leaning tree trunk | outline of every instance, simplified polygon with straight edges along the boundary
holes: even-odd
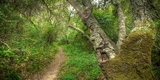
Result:
[[[155,39],[155,35],[156,29],[155,31],[155,26],[149,14],[149,11],[147,7],[149,6],[147,2],[147,0],[130,0],[131,2],[134,18],[134,27],[131,31],[127,38],[125,40],[121,47],[120,51],[120,55],[114,59],[108,61],[107,63],[103,64],[103,70],[106,71],[107,75],[107,78],[110,80],[154,80],[154,76],[152,72],[151,63],[151,49],[154,43]]]
[[[74,0],[66,0],[74,7],[81,18],[84,24],[90,29],[91,33],[90,39],[92,42],[95,50],[97,54],[97,56],[99,63],[107,62],[105,61],[108,60],[110,58],[114,58],[116,54],[117,53],[118,53],[117,47],[114,42],[110,40],[110,39],[101,28],[97,20],[93,17],[92,13],[92,9],[91,5],[92,6],[89,0],[82,0],[83,6],[85,8],[82,8],[80,4]],[[104,57],[100,56],[102,55],[106,57]]]
[[[92,42],[96,51],[97,57],[101,65],[100,66],[106,79],[111,80],[153,80],[154,78],[151,67],[151,49],[154,43],[155,39],[155,26],[150,17],[148,14],[149,14],[149,10],[147,8],[147,0],[131,0],[132,6],[133,7],[134,23],[135,24],[133,29],[126,39],[124,41],[122,44],[120,51],[119,49],[120,54],[116,55],[114,54],[118,52],[117,47],[109,38],[100,27],[100,26],[97,21],[93,16],[91,13],[92,13],[92,8],[90,3],[89,0],[82,0],[83,6],[82,6],[77,2],[74,0],[66,0],[74,7],[81,18],[84,24],[91,30],[91,34],[90,39]],[[108,56],[109,59],[107,61],[103,61],[103,56],[104,54]]]

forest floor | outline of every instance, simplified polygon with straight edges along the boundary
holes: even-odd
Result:
[[[56,59],[52,61],[50,65],[47,67],[45,72],[43,73],[45,74],[39,74],[35,76],[34,75],[34,79],[32,76],[32,79],[37,80],[57,80],[58,79],[58,75],[61,67],[61,63],[65,62],[66,58],[67,58],[64,54],[63,50],[60,46],[59,51],[60,52],[56,55]]]

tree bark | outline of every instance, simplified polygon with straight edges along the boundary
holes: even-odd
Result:
[[[155,26],[150,17],[148,14],[149,14],[149,10],[147,8],[147,0],[131,0],[133,10],[134,18],[134,24],[135,24],[133,29],[126,39],[124,41],[122,44],[120,51],[120,54],[116,55],[115,53],[118,53],[118,51],[117,47],[109,38],[100,27],[99,23],[97,21],[91,13],[92,13],[92,8],[90,3],[89,0],[82,0],[83,4],[83,6],[74,0],[67,0],[76,10],[83,22],[91,31],[92,33],[90,37],[90,39],[93,43],[94,47],[96,51],[97,58],[100,64],[100,66],[104,75],[107,80],[153,80],[154,78],[151,67],[151,49],[154,43],[155,39]],[[107,55],[109,58],[108,60],[103,62],[102,56],[103,54]]]
[[[155,26],[149,14],[149,11],[147,7],[148,6],[147,0],[130,0],[131,2],[134,18],[134,27],[128,36],[125,40],[121,47],[120,51],[120,55],[113,60],[109,60],[107,63],[103,64],[104,68],[103,69],[107,74],[107,78],[110,80],[154,80],[155,78],[152,72],[151,63],[151,49],[154,43],[156,33]]]
[[[116,0],[115,5],[116,8],[118,13],[119,29],[119,32],[117,44],[118,49],[120,49],[122,44],[125,39],[126,35],[126,29],[125,18],[122,8],[121,4],[119,0]]]
[[[98,59],[101,64],[103,62],[102,57],[101,53],[102,54],[104,55],[105,53],[105,57],[107,54],[108,59],[110,58],[114,58],[116,54],[117,52],[118,54],[118,50],[115,44],[116,43],[112,43],[114,42],[109,39],[109,38],[101,28],[98,22],[93,16],[91,13],[92,13],[92,6],[89,0],[82,0],[82,2],[83,6],[82,6],[77,2],[74,0],[67,0],[75,9],[79,15],[85,25],[91,30],[92,34],[90,35],[90,39],[92,42],[94,46],[94,48],[96,51],[98,58]]]

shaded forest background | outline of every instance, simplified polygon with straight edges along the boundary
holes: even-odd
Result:
[[[63,65],[60,75],[60,79],[67,79],[72,80],[79,79],[79,80],[83,79],[90,80],[95,79],[102,74],[97,64],[97,60],[94,53],[95,53],[90,42],[80,33],[76,31],[69,28],[67,24],[71,24],[83,30],[87,34],[89,35],[89,32],[76,13],[70,6],[70,4],[64,0],[1,0],[0,3],[0,74],[0,80],[21,80],[29,78],[32,75],[38,72],[43,72],[48,64],[49,65],[52,60],[55,59],[55,54],[57,53],[59,45],[63,47],[65,54],[70,58]],[[93,14],[100,24],[102,28],[109,37],[115,42],[117,41],[118,37],[118,19],[116,9],[112,3],[102,4],[105,2],[100,2],[100,4],[94,4],[93,10]],[[152,68],[157,79],[160,79],[160,20],[160,2],[157,0],[150,1],[153,3],[152,12],[153,19],[156,25],[157,35],[155,44],[152,49]],[[126,20],[127,34],[129,33],[133,26],[131,6],[129,0],[121,0],[121,2],[124,14],[126,16]]]

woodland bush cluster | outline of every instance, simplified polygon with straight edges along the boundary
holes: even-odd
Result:
[[[55,43],[57,34],[55,29],[49,23],[45,22],[46,26],[42,28],[39,27],[41,26],[36,26],[31,23],[21,14],[15,11],[12,11],[11,7],[6,5],[2,7],[0,7],[0,52],[0,79],[3,80],[21,80],[27,78],[29,77],[27,76],[33,75],[35,72],[44,70],[44,69],[51,61],[54,57],[54,56],[57,52],[57,43]]]

